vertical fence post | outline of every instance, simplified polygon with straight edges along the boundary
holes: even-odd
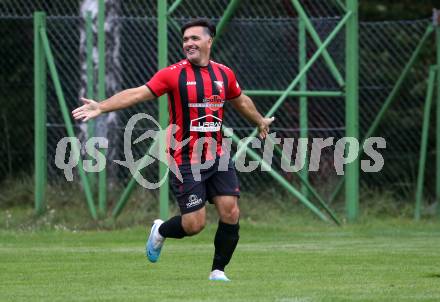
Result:
[[[86,16],[85,22],[86,28],[86,70],[87,86],[87,90],[86,95],[88,99],[94,99],[94,86],[93,53],[93,42],[92,15],[91,11],[87,11]],[[87,122],[88,138],[92,138],[95,134],[95,119],[92,119]],[[95,188],[95,173],[88,173],[91,188]]]
[[[305,25],[305,21],[300,17],[298,19],[299,44],[298,42],[299,54],[299,70],[303,69],[306,63],[307,59],[306,29]],[[300,138],[308,138],[308,106],[307,101],[308,101],[306,96],[300,96],[300,115]],[[304,157],[306,161],[303,168],[300,172],[300,177],[305,181],[303,182],[308,182],[308,163],[307,156]],[[305,76],[300,80],[300,91],[307,91],[307,75],[303,75]],[[308,189],[305,183],[301,183],[301,192],[307,199],[308,195]],[[300,150],[301,154],[307,154],[308,144],[304,145],[300,145],[302,149]]]
[[[158,10],[157,14],[158,18],[158,68],[161,69],[166,67],[168,63],[167,22],[167,0],[157,0]],[[167,179],[162,185],[159,190],[160,210],[160,218],[164,220],[168,218],[169,212],[169,184]],[[168,108],[167,97],[164,95],[159,98],[159,123],[164,130],[168,125]],[[159,167],[159,179],[162,179],[166,175],[168,167],[160,160]],[[159,135],[159,145],[160,150],[164,150],[165,139],[165,135]]]
[[[436,191],[437,213],[440,217],[440,10],[436,10],[437,23],[435,27],[436,37],[436,42],[437,64],[437,80],[436,85],[437,85],[436,108],[436,177]]]
[[[46,16],[44,12],[35,12],[34,15],[34,103],[34,133],[35,131],[34,139],[35,153],[34,157],[35,165],[35,210],[37,214],[42,214],[44,211],[45,205],[47,178],[47,139],[46,116],[46,90],[47,84],[46,69],[43,45],[40,36],[40,28],[45,26],[46,20],[45,22]]]
[[[44,48],[45,54],[45,58],[47,62],[52,79],[59,106],[62,114],[65,125],[66,130],[69,137],[75,137],[73,126],[71,119],[71,114],[67,106],[62,89],[60,81],[56,67],[54,57],[50,45],[46,30],[46,28],[42,27],[39,32],[42,43]],[[82,160],[80,156],[80,148],[75,144],[71,144],[73,155],[79,158],[78,167],[79,174],[84,190],[86,196],[86,200],[88,204],[91,214],[94,219],[97,219],[93,198],[88,181],[88,179],[83,168],[83,164]]]
[[[358,43],[358,0],[346,0],[346,6],[348,11],[353,12],[346,26],[346,100],[345,102],[346,136],[349,137],[359,138],[359,124],[358,91],[358,74],[359,70]],[[355,221],[359,213],[359,158],[346,166],[346,205],[347,217],[349,221]]]
[[[105,99],[105,26],[105,5],[104,0],[99,0],[98,7],[98,54],[99,58],[98,69],[98,99],[101,101]],[[100,215],[104,216],[106,211],[107,192],[106,181],[106,165],[104,165],[104,169],[99,173],[99,211]],[[98,151],[105,153],[105,149]]]
[[[435,84],[435,78],[437,73],[436,68],[432,66],[429,71],[428,85],[423,118],[423,122],[421,139],[420,148],[419,167],[418,172],[416,194],[415,217],[416,220],[419,220],[421,216],[421,211],[423,195],[423,190],[426,158],[428,145],[429,124],[431,107]]]

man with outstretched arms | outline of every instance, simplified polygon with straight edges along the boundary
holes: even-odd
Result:
[[[167,138],[167,149],[181,175],[180,179],[170,172],[170,184],[179,206],[181,215],[175,216],[164,222],[159,219],[154,221],[146,246],[146,255],[151,262],[157,261],[166,238],[181,238],[199,233],[205,227],[206,215],[205,204],[207,200],[215,205],[219,216],[218,228],[214,240],[215,249],[210,280],[229,281],[224,271],[232,256],[239,239],[239,209],[238,205],[239,185],[234,166],[228,156],[225,168],[220,165],[225,152],[222,148],[222,137],[221,128],[223,117],[223,104],[228,102],[244,117],[258,127],[260,138],[264,139],[274,118],[264,118],[256,109],[251,99],[242,93],[234,73],[230,68],[210,60],[211,46],[217,30],[207,19],[197,19],[182,26],[184,60],[158,71],[145,85],[120,92],[100,103],[87,99],[82,99],[85,104],[72,112],[75,119],[86,121],[103,113],[126,108],[146,100],[152,100],[166,93],[168,94],[169,122],[174,127],[173,134],[177,146],[170,146],[171,138]],[[193,169],[198,165],[199,169]]]

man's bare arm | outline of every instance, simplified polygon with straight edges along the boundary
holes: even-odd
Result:
[[[97,102],[93,100],[83,98],[81,99],[84,103],[84,105],[73,110],[72,114],[75,119],[80,120],[86,121],[92,118],[96,118],[98,116],[103,113],[114,111],[127,108],[132,106],[143,101],[151,100],[157,98],[146,85],[143,85],[138,87],[124,90],[101,102]]]
[[[242,93],[241,95],[234,99],[230,100],[231,103],[235,110],[236,110],[244,117],[250,122],[254,124],[258,127],[260,138],[264,139],[269,131],[269,126],[273,121],[275,117],[268,118],[264,118],[258,111],[255,106],[253,102],[249,97]]]

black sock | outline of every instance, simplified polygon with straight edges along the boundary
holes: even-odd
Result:
[[[219,220],[218,228],[216,233],[214,242],[215,248],[215,252],[213,261],[212,270],[219,270],[224,271],[225,266],[228,264],[231,258],[239,240],[239,225],[238,223],[234,225],[224,223]]]
[[[182,217],[180,216],[174,216],[168,220],[163,223],[159,228],[159,234],[166,238],[177,238],[179,239],[184,237],[187,236],[187,235],[182,226]]]

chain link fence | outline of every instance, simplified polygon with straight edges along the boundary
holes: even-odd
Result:
[[[411,202],[414,200],[419,158],[423,112],[427,87],[427,77],[429,65],[434,63],[435,53],[434,39],[430,39],[421,55],[420,59],[410,72],[395,101],[386,114],[375,135],[386,138],[388,148],[384,151],[385,165],[381,173],[367,174],[362,174],[363,183],[391,192],[398,199]],[[395,83],[427,28],[431,20],[420,20],[416,21],[405,21],[370,23],[362,24],[362,29],[360,33],[360,71],[360,96],[361,114],[360,123],[361,135],[365,135],[372,121],[386,98],[390,93]],[[427,169],[429,181],[424,185],[430,199],[434,197],[434,189],[435,169]],[[432,136],[428,153],[431,162],[435,162],[434,132],[430,131]],[[433,118],[430,125],[434,125]]]
[[[2,102],[0,118],[2,141],[0,145],[0,182],[8,176],[33,175],[33,28],[32,13],[36,10],[46,10],[48,33],[69,110],[78,107],[80,96],[85,96],[84,17],[84,8],[88,1],[11,1],[0,1],[0,28],[4,45],[1,49],[1,94]],[[241,2],[231,22],[215,47],[213,59],[233,68],[242,87],[247,90],[284,90],[299,72],[298,47],[298,16],[291,2],[286,0],[270,1],[248,0]],[[361,183],[363,188],[392,192],[398,199],[412,202],[415,188],[424,99],[428,67],[434,57],[434,46],[428,45],[375,134],[387,139],[387,149],[383,151],[385,166],[380,173],[369,174],[361,172]],[[157,36],[156,1],[124,1],[110,0],[106,2],[107,21],[106,33],[107,97],[119,90],[144,84],[157,71]],[[429,24],[429,20],[360,23],[360,136],[364,136]],[[129,170],[113,163],[113,159],[123,159],[123,132],[127,121],[134,113],[145,112],[158,118],[158,102],[149,102],[104,117],[97,122],[97,133],[109,137],[108,161],[109,187],[114,199],[130,178]],[[345,101],[343,97],[308,97],[309,138],[343,137],[345,132]],[[54,162],[56,145],[61,138],[67,135],[52,83],[49,77],[47,121],[48,137],[48,178],[51,186],[60,187],[67,200],[72,197],[78,186],[79,177],[75,176],[75,184],[68,184]],[[194,17],[207,17],[218,23],[228,4],[227,0],[206,1],[186,0],[170,15],[169,36],[169,63],[182,59],[180,31],[170,22],[180,25]],[[322,41],[330,34],[345,13],[340,1],[315,1],[301,1]],[[272,128],[279,137],[299,137],[299,102],[297,97],[288,97],[275,115],[276,121]],[[340,178],[333,167],[333,150],[323,151],[320,172],[310,172],[310,182],[327,199]],[[340,87],[332,76],[324,60],[320,57],[307,74],[307,90],[339,91]],[[242,190],[256,191],[271,188],[278,191],[278,186],[268,173],[256,171],[250,174],[240,174]],[[227,105],[224,124],[241,137],[249,135],[254,128]],[[342,76],[345,72],[345,33],[343,29],[327,48]],[[271,108],[278,97],[253,97],[256,106],[263,114]],[[298,185],[297,176],[281,171],[279,155],[273,162],[273,168]],[[149,180],[157,179],[157,164],[148,167],[142,174]],[[83,123],[75,123],[75,129],[79,137],[86,138],[87,125]],[[134,145],[134,154],[137,159],[146,151],[148,143]],[[312,39],[307,35],[307,55],[309,59],[317,49]],[[143,123],[135,131],[135,138],[154,125]],[[430,159],[435,160],[432,139],[429,151]],[[431,191],[434,185],[428,181],[426,188]]]

